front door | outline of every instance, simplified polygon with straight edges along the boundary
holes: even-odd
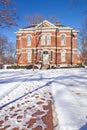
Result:
[[[43,63],[44,65],[49,64],[49,55],[48,51],[44,51],[43,54]]]

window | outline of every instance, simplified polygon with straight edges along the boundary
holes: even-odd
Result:
[[[38,54],[38,61],[42,61],[42,51],[39,51]]]
[[[27,55],[27,61],[30,62],[32,61],[32,50],[28,50]]]
[[[52,35],[48,34],[46,36],[47,40],[46,38],[47,42],[46,40],[47,45],[50,45],[51,43],[51,36]]]
[[[65,62],[66,60],[66,50],[61,50],[61,62]]]
[[[41,44],[44,45],[45,45],[45,34],[42,34],[41,37]]]
[[[53,61],[53,51],[50,51],[50,61]]]
[[[66,38],[65,35],[61,35],[61,45],[65,45],[66,43],[65,42]]]
[[[49,34],[42,34],[41,37],[41,44],[44,45],[50,45],[51,43],[51,35]]]
[[[30,46],[31,46],[31,35],[28,35],[27,38],[27,45]]]

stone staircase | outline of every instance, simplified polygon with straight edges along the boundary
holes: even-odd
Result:
[[[49,69],[50,68],[48,64],[44,65],[42,65],[41,69],[44,70],[45,69]]]

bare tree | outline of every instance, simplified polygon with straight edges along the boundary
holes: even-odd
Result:
[[[86,18],[80,32],[80,40],[79,47],[81,54],[83,64],[87,64],[87,20]]]
[[[25,16],[25,18],[27,26],[29,26],[29,25],[38,23],[42,22],[45,18],[45,17],[39,14],[32,14],[34,15],[29,15]]]
[[[47,18],[50,22],[55,23],[57,22],[60,23],[60,19],[59,21],[58,18],[54,15],[49,15]]]
[[[16,8],[12,7],[14,4],[15,3],[11,3],[11,0],[0,0],[0,27],[6,27],[17,26],[16,22],[14,21],[19,18],[17,17],[16,13]]]
[[[5,48],[6,49],[7,38],[5,36],[1,36],[0,34],[0,64],[4,63],[3,62],[3,59],[5,55],[5,50],[6,52]]]
[[[78,44],[78,48],[80,52],[81,59],[83,64],[87,64],[87,7],[84,11],[83,9],[83,16],[84,14],[83,20],[83,24],[81,29],[80,30],[79,40]],[[79,0],[68,0],[72,8],[74,8],[74,9],[78,6],[79,8]],[[87,2],[87,0],[84,0],[83,3],[86,4]]]
[[[15,51],[15,44],[11,42],[8,42],[8,40],[6,36],[4,36],[0,35],[0,64],[9,64],[14,63]]]
[[[27,26],[31,25],[32,24],[37,24],[38,22],[38,24],[44,20],[46,19],[53,23],[55,23],[56,19],[57,20],[56,16],[52,15],[46,16],[46,17],[40,14],[32,14],[34,15],[29,15],[25,16],[25,18]]]
[[[15,54],[16,50],[15,45],[13,42],[9,42],[6,48],[6,52],[7,62],[9,64],[13,64],[15,59]]]

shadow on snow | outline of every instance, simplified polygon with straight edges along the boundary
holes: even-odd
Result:
[[[80,130],[87,130],[87,123],[79,129]]]

